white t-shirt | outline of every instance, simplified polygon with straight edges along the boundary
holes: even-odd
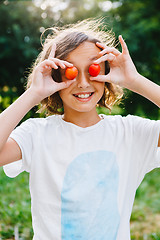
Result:
[[[34,232],[34,240],[123,240],[130,240],[130,218],[136,190],[147,172],[155,168],[160,166],[160,152],[158,146],[158,139],[160,131],[160,121],[149,120],[134,116],[120,117],[122,116],[110,116],[100,115],[104,118],[96,124],[87,128],[83,128],[63,120],[61,116],[51,116],[46,118],[30,119],[23,123],[12,132],[11,137],[17,142],[21,149],[22,153],[22,160],[7,165],[3,168],[8,176],[14,177],[24,170],[30,173],[30,185],[31,201],[32,221]]]

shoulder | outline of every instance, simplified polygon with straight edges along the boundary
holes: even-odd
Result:
[[[20,126],[22,128],[29,128],[27,129],[31,128],[29,129],[36,128],[44,128],[48,126],[50,126],[54,127],[59,121],[59,116],[57,115],[53,115],[45,118],[30,118],[23,122],[22,123]]]
[[[152,120],[138,116],[132,115],[123,116],[119,115],[109,115],[101,114],[105,120],[112,122],[135,122],[144,121],[142,122],[147,121],[154,121],[156,120]]]
[[[105,121],[105,122],[109,122],[115,124],[121,124],[119,123],[123,124],[128,122],[132,122],[138,118],[138,117],[130,115],[125,116],[117,115],[106,115],[102,114],[102,116]]]
[[[113,126],[127,128],[132,128],[132,129],[144,127],[146,126],[159,124],[159,121],[153,120],[152,120],[138,116],[130,115],[125,116],[117,115],[103,115],[104,121],[105,124],[109,124]]]

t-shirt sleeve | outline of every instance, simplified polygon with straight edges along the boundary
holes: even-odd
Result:
[[[133,159],[137,162],[138,160],[138,184],[141,182],[145,175],[147,173],[155,168],[156,168],[160,167],[160,147],[158,147],[158,142],[160,131],[160,120],[152,120],[139,117],[135,116],[128,116],[132,123],[132,142],[131,140],[132,147]]]
[[[10,136],[10,138],[14,139],[16,141],[20,148],[22,153],[22,159],[6,165],[3,167],[5,174],[9,177],[15,177],[24,171],[29,172],[30,172],[31,165],[32,159],[32,155],[34,139],[35,132],[36,130],[35,123],[34,119],[28,119],[19,126],[13,130],[13,131]]]

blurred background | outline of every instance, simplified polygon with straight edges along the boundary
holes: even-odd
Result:
[[[95,0],[45,0],[17,1],[1,0],[0,3],[0,113],[20,96],[24,91],[28,73],[32,64],[41,50],[40,35],[46,28],[54,26],[61,26],[91,17],[105,17],[103,20],[106,30],[112,29],[117,39],[119,34],[122,34],[128,46],[132,58],[139,72],[160,86],[160,0],[116,0],[109,1]],[[31,239],[33,235],[31,224],[30,203],[30,198],[28,186],[28,173],[23,173],[15,179],[10,179],[4,175],[3,169],[0,167],[0,239]],[[131,219],[131,231],[132,239],[160,239],[160,172],[158,168],[147,175],[137,191]],[[125,90],[125,95],[123,101],[120,105],[114,107],[111,114],[119,114],[123,115],[132,114],[153,119],[160,119],[160,110],[151,102],[135,93]],[[38,117],[39,115],[35,113],[37,109],[33,109],[25,116],[24,120],[30,117]],[[99,108],[98,111],[104,113],[109,114],[104,108]]]

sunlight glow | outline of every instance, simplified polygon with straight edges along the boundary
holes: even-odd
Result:
[[[100,7],[102,11],[106,12],[110,10],[112,7],[112,2],[110,1],[106,1],[102,2],[99,2],[99,7]]]
[[[44,27],[40,27],[39,30],[41,33],[44,32],[45,28]]]
[[[33,1],[35,5],[35,6],[39,7],[43,10],[46,10],[47,7],[51,7],[54,13],[55,12],[56,12],[60,10],[62,11],[66,9],[67,8],[69,4],[69,0],[66,0],[65,2],[61,0],[33,0]]]
[[[99,2],[99,4],[98,4],[102,11],[106,12],[110,10],[118,7],[122,5],[122,3],[118,1],[117,2],[113,2],[113,3],[110,1],[101,1],[103,2]]]
[[[94,7],[95,3],[94,1],[90,0],[86,0],[84,3],[84,7],[86,10],[90,10]]]
[[[44,3],[41,4],[41,9],[44,10],[46,9],[46,4]]]
[[[43,12],[41,15],[41,16],[43,19],[47,18],[47,13]]]

